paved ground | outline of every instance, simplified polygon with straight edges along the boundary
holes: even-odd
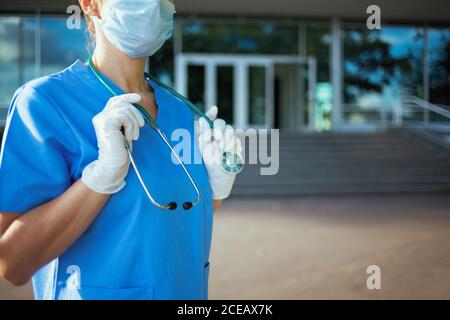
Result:
[[[296,199],[266,200],[230,200],[215,217],[214,239],[211,258],[210,299],[314,299],[318,298],[333,299],[350,299],[375,298],[396,299],[400,298],[413,299],[426,298],[450,299],[450,194],[441,195],[335,196],[300,197]],[[370,265],[380,265],[382,290],[368,290],[366,286],[366,268]],[[14,289],[0,281],[0,298],[31,298],[29,287]]]

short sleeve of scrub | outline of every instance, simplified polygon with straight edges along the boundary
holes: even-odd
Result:
[[[37,89],[29,85],[25,85],[16,91],[10,106],[1,148],[0,161],[0,212],[17,213],[24,213],[57,197],[67,190],[71,184],[70,161],[72,153],[68,147],[74,145],[73,138],[63,120],[45,97],[39,94]]]

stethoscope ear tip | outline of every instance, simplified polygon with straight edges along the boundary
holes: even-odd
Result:
[[[183,203],[183,206],[184,210],[189,210],[193,207],[193,203],[191,202],[187,202]]]
[[[168,204],[168,209],[173,211],[174,210],[178,209],[177,208],[177,204],[174,202],[172,202]]]

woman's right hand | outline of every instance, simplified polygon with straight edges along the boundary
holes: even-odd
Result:
[[[131,148],[132,141],[138,139],[139,135],[139,130],[145,123],[144,119],[140,113],[132,104],[137,103],[141,100],[140,95],[131,93],[113,97],[108,102],[105,108],[93,118],[93,123],[98,143],[99,154],[98,159],[87,165],[83,171],[81,181],[88,187],[96,192],[103,194],[111,194],[119,192],[125,185],[124,180],[128,173],[130,162],[125,145],[125,138]]]

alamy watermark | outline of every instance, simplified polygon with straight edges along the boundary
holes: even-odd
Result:
[[[381,28],[381,10],[379,6],[377,5],[371,5],[367,8],[366,13],[370,15],[367,19],[366,24],[368,29],[371,30],[380,30]]]
[[[66,27],[70,30],[81,29],[82,13],[81,7],[78,5],[71,5],[67,7],[66,12],[68,16],[66,20]],[[366,21],[366,25],[369,30],[381,30],[381,8],[377,5],[371,5],[367,7],[366,12],[369,15]]]
[[[233,130],[233,134],[227,135],[226,132],[221,143],[225,146],[232,146],[223,150],[225,151],[242,155],[245,164],[256,165],[260,165],[260,175],[264,176],[275,175],[279,172],[280,165],[279,150],[280,143],[279,140],[279,129],[251,129],[239,129]],[[192,139],[190,131],[186,129],[180,128],[173,131],[170,138],[173,149],[184,164],[199,164],[209,161],[202,157],[200,152],[196,152],[198,145],[199,136]],[[172,162],[177,165],[180,165],[177,159],[172,153]],[[220,154],[216,157],[212,156],[211,159],[221,159]],[[227,141],[228,138],[235,141]]]
[[[82,13],[80,6],[76,5],[71,5],[67,7],[66,12],[68,16],[66,20],[66,27],[70,30],[77,30],[81,29]]]
[[[371,275],[366,279],[366,285],[369,290],[381,290],[381,268],[377,265],[371,265],[367,267],[366,272],[366,273]]]

